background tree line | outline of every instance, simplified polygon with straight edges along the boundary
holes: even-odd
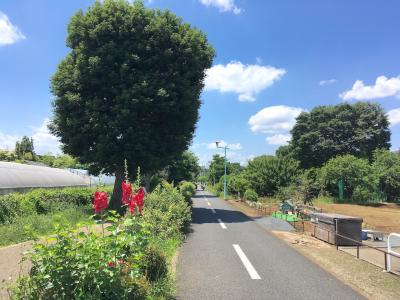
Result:
[[[282,199],[293,198],[300,201],[307,202],[319,196],[332,196],[335,201],[339,201],[339,191],[338,184],[342,181],[344,189],[344,196],[343,201],[360,203],[386,201],[399,201],[400,193],[400,153],[390,151],[390,132],[388,119],[380,104],[360,102],[352,104],[342,104],[331,106],[319,106],[308,112],[304,112],[299,115],[291,132],[292,138],[288,145],[279,147],[274,156],[262,155],[251,160],[245,168],[239,168],[237,172],[231,172],[228,167],[228,193],[242,197],[247,189],[259,196],[274,196]],[[223,181],[223,158],[214,156],[209,166],[207,181],[211,183],[217,182],[215,188],[218,192],[222,191]]]

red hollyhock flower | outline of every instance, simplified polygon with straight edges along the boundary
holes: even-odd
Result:
[[[137,193],[131,196],[131,199],[129,203],[130,212],[132,215],[135,211],[136,207],[140,208],[139,209],[139,212],[142,213],[142,209],[144,205],[144,199],[145,195],[144,191],[142,187],[140,187]]]
[[[96,191],[94,194],[94,209],[95,213],[100,213],[107,208],[108,202],[108,197],[106,192],[102,192]]]
[[[140,187],[138,193],[135,195],[136,199],[136,203],[139,208],[140,213],[142,213],[142,209],[144,205],[144,199],[145,195],[144,191],[142,187]]]
[[[122,197],[121,201],[123,205],[129,204],[131,195],[132,195],[132,187],[131,183],[127,182],[128,181],[123,181],[122,184]]]
[[[131,195],[129,205],[129,209],[131,214],[134,214],[135,212],[136,207],[136,203],[135,196]]]

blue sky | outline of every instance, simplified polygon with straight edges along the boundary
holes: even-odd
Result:
[[[168,8],[188,22],[205,32],[217,53],[213,67],[208,71],[202,98],[203,103],[192,149],[200,158],[202,164],[206,163],[217,150],[212,148],[212,141],[223,140],[232,147],[228,154],[231,160],[245,163],[248,158],[263,154],[271,154],[290,137],[289,132],[297,115],[303,110],[310,110],[317,105],[337,104],[346,101],[375,101],[380,103],[389,114],[392,132],[392,149],[400,149],[400,20],[398,16],[400,2],[396,0],[377,1],[373,0],[274,0],[153,0],[145,2],[149,7]],[[48,134],[45,123],[51,116],[51,94],[49,90],[49,80],[60,60],[69,50],[65,47],[66,29],[70,17],[79,9],[85,9],[94,1],[62,0],[1,0],[0,8],[0,148],[12,148],[16,140],[23,135],[33,136],[38,153],[58,150],[57,140]]]

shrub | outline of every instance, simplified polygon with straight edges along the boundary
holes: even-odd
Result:
[[[61,224],[56,236],[50,239],[48,243],[36,245],[30,256],[32,263],[32,269],[29,275],[20,278],[12,296],[15,299],[166,299],[167,293],[171,292],[167,258],[168,249],[172,247],[176,248],[190,222],[190,206],[178,190],[167,183],[163,182],[151,193],[145,196],[145,204],[142,216],[132,215],[122,217],[109,211],[106,221],[112,224],[106,228],[109,234],[93,232],[86,233],[66,228]]]
[[[251,188],[251,184],[249,180],[245,178],[244,174],[243,173],[239,173],[237,174],[230,175],[228,176],[227,185],[228,193],[236,196],[241,199],[244,195],[244,193],[247,189]]]
[[[212,186],[213,191],[217,194],[221,193],[223,190],[223,182],[219,182]]]
[[[247,189],[244,194],[244,198],[249,201],[253,201],[253,202],[257,201],[258,197],[258,195],[255,191],[251,189]]]
[[[373,175],[371,167],[366,159],[361,159],[351,155],[345,155],[343,156],[338,156],[328,161],[319,171],[319,179],[321,186],[325,188],[331,195],[338,197],[338,185],[339,180],[343,180],[344,184],[344,197],[347,201],[360,202],[358,201],[367,202],[373,200],[373,195],[377,187],[377,183]],[[355,195],[354,194],[356,188],[358,189]],[[353,198],[356,194],[357,199]]]
[[[67,229],[60,230],[57,234],[55,243],[37,244],[30,256],[32,267],[29,278],[19,282],[19,288],[16,292],[17,299],[134,299],[143,299],[149,288],[149,284],[143,273],[144,267],[142,258],[148,242],[150,233],[145,222],[136,222],[133,217],[128,217],[115,224],[109,235],[100,236],[94,233],[85,234],[81,232],[77,235],[73,230]]]
[[[179,189],[181,193],[184,197],[186,201],[190,202],[196,191],[196,186],[192,182],[182,181],[179,185]]]
[[[163,252],[158,246],[154,245],[149,245],[146,250],[143,258],[143,262],[145,273],[146,278],[151,282],[155,282],[163,278],[168,274],[168,266],[165,254]]]
[[[27,193],[14,193],[2,196],[0,196],[0,224],[11,223],[16,217],[37,214],[46,214],[52,212],[65,210],[66,208],[74,206],[85,206],[90,205],[93,201],[93,196],[94,188],[66,188],[62,189],[35,189]],[[107,187],[108,192],[111,193],[111,189]]]
[[[394,153],[387,150],[378,150],[374,152],[373,159],[372,167],[374,174],[377,179],[379,187],[383,194],[382,196],[388,201],[395,201],[400,195],[400,157],[399,153]]]
[[[151,193],[146,196],[145,201],[145,208],[143,212],[143,218],[151,225],[151,229],[155,235],[160,237],[163,239],[179,235],[182,233],[186,232],[189,227],[191,220],[191,210],[188,203],[180,192],[169,184],[165,182],[163,182]]]
[[[294,182],[300,172],[299,167],[299,162],[293,159],[289,158],[276,157],[263,155],[255,158],[251,160],[246,168],[244,176],[250,183],[252,188],[261,196],[274,195],[277,191],[279,187],[287,186]]]

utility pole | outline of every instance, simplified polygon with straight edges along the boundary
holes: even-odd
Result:
[[[227,188],[227,159],[226,157],[227,149],[230,149],[226,146],[228,145],[223,146],[219,146],[220,142],[219,143],[218,141],[214,143],[216,143],[216,147],[222,149],[224,149],[224,200],[226,200]]]

